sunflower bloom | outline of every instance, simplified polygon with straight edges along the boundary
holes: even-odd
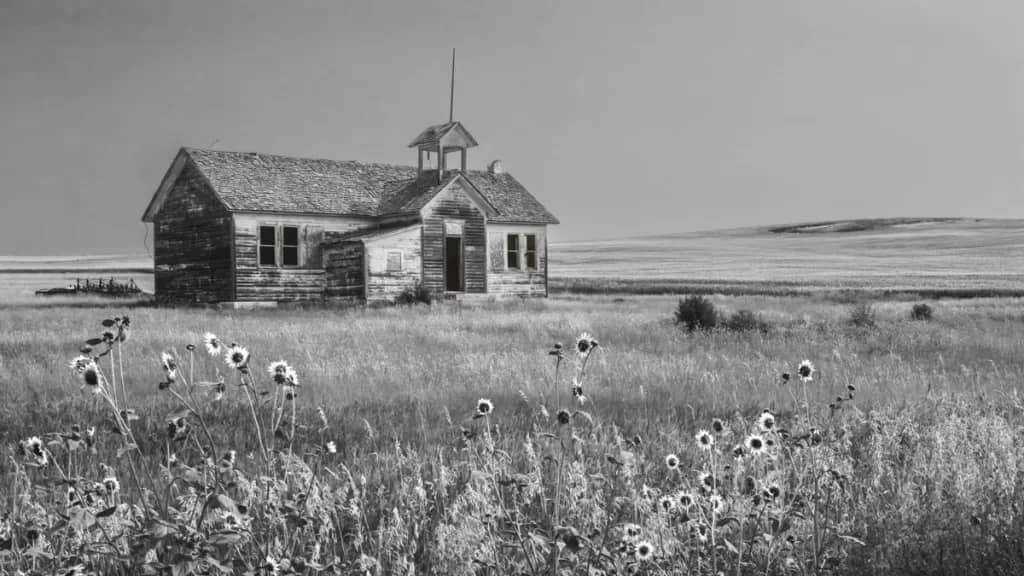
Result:
[[[699,448],[706,451],[710,451],[714,445],[715,440],[713,435],[705,429],[701,429],[695,436],[696,441]]]
[[[228,366],[241,371],[246,369],[249,361],[249,351],[245,348],[236,344],[228,349],[225,355],[225,361]]]
[[[802,381],[807,382],[812,381],[815,370],[813,363],[809,360],[805,359],[799,365],[797,371],[800,376]]]
[[[208,332],[203,335],[203,342],[209,355],[215,357],[220,356],[224,351],[224,347],[218,337],[212,333]]]

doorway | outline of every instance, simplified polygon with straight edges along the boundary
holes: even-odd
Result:
[[[464,291],[463,274],[463,248],[461,236],[445,236],[445,290],[451,292],[460,292]]]

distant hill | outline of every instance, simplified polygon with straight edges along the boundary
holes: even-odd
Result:
[[[1024,291],[1024,220],[937,218],[901,218],[846,220],[593,241],[553,243],[550,247],[550,273],[553,278],[618,279],[633,283],[673,280],[694,283],[741,283],[763,282],[842,288],[884,287],[899,290],[934,288],[996,289]]]

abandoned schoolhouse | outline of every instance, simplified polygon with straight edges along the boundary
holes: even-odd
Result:
[[[158,301],[166,303],[222,303],[251,305],[298,301],[387,301],[419,284],[437,296],[460,298],[474,296],[546,296],[548,287],[547,227],[559,221],[496,160],[484,170],[467,170],[467,151],[478,143],[461,122],[452,121],[424,129],[408,146],[416,150],[418,164],[406,166],[304,158],[181,147],[145,211],[142,221],[153,224],[155,292]]]

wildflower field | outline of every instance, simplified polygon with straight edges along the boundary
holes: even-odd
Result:
[[[911,320],[912,300],[873,301],[871,326],[850,323],[850,304],[821,297],[712,297],[720,311],[755,310],[770,329],[686,331],[671,318],[677,297],[560,297],[547,300],[347,310],[301,309],[231,312],[191,309],[17,306],[0,307],[0,476],[0,574],[1016,574],[1024,571],[1024,401],[1016,391],[1024,380],[1024,307],[1011,298],[932,301],[931,320]]]

